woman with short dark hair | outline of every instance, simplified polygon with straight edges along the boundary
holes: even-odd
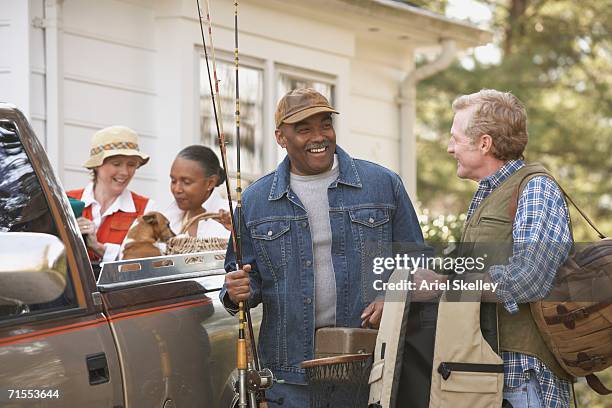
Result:
[[[210,148],[200,145],[191,145],[180,151],[172,164],[170,175],[171,183],[170,188],[175,200],[163,213],[169,219],[171,229],[177,234],[181,233],[190,220],[203,213],[219,213],[218,217],[203,219],[190,225],[185,233],[192,237],[205,238],[229,238],[230,220],[228,202],[221,197],[216,188],[225,182],[225,174],[216,155]]]

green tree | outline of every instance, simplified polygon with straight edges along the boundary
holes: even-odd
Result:
[[[500,64],[483,64],[472,55],[469,69],[460,63],[419,84],[417,112],[418,120],[418,182],[419,200],[434,212],[464,212],[475,187],[474,183],[456,180],[454,159],[445,153],[452,116],[450,105],[455,96],[488,88],[511,91],[524,102],[528,110],[530,139],[525,155],[527,160],[542,162],[609,236],[612,232],[612,95],[610,87],[612,76],[612,57],[609,31],[612,12],[609,2],[598,0],[501,0],[494,2],[484,2],[495,8],[491,26],[502,55]],[[577,239],[588,239],[594,237],[576,217]],[[434,1],[434,9],[439,9],[441,3]]]
[[[418,152],[418,195],[423,207],[429,209],[429,216],[436,220],[436,214],[463,213],[476,187],[475,183],[460,180],[455,176],[456,162],[445,152],[452,120],[451,103],[457,96],[488,88],[511,91],[526,104],[528,115],[529,141],[525,155],[527,161],[543,163],[607,236],[612,235],[612,60],[610,29],[612,9],[608,0],[500,0],[483,2],[494,8],[491,30],[495,32],[495,42],[503,54],[499,64],[483,64],[473,56],[418,84],[417,118]],[[612,407],[612,398],[599,397],[581,381],[575,386],[579,405],[597,408]],[[573,210],[575,240],[592,240],[595,236]],[[439,2],[423,0],[418,4],[439,12],[445,5]],[[612,387],[612,367],[600,376],[608,386]]]

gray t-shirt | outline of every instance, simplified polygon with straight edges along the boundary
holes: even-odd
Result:
[[[338,178],[339,172],[337,158],[334,154],[334,163],[331,170],[324,173],[310,176],[301,176],[290,173],[290,187],[297,195],[307,211],[313,248],[313,265],[315,288],[315,328],[330,326],[335,326],[336,316],[336,285],[331,252],[332,246],[332,234],[329,215],[328,186]]]

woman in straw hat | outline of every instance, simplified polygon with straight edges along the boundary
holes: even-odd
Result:
[[[137,168],[149,162],[149,156],[139,151],[137,133],[125,126],[111,126],[96,132],[92,138],[89,158],[83,166],[92,171],[92,181],[83,189],[68,191],[68,196],[84,202],[85,206],[82,217],[77,219],[80,230],[85,238],[90,258],[93,263],[114,261],[118,258],[120,247],[134,219],[155,208],[152,200],[127,190]]]
[[[172,164],[170,176],[171,182],[170,188],[175,199],[163,213],[169,219],[171,228],[175,234],[186,234],[193,237],[204,238],[217,238],[230,239],[230,221],[228,203],[221,197],[216,188],[225,182],[225,174],[216,155],[210,148],[199,145],[191,145],[180,151]],[[205,213],[218,213],[219,215],[212,218],[202,219],[197,222],[189,223],[193,218]]]

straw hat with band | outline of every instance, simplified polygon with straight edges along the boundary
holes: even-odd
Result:
[[[331,106],[326,98],[319,92],[311,88],[299,88],[291,91],[284,95],[278,103],[275,115],[275,122],[277,130],[282,123],[293,124],[301,121],[311,116],[322,112],[339,113]]]
[[[141,166],[145,164],[149,161],[149,156],[139,151],[138,136],[136,132],[129,128],[124,126],[110,126],[95,133],[92,138],[89,159],[84,163],[84,167],[91,169],[101,166],[106,158],[119,155],[128,156],[135,156],[140,158],[142,162]]]

